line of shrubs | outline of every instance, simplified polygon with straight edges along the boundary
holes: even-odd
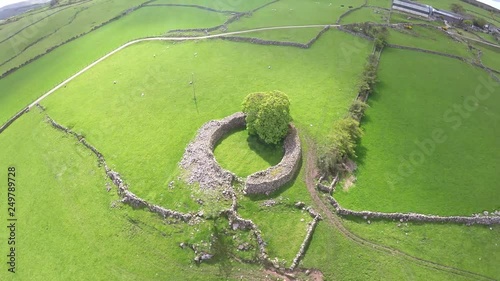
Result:
[[[335,124],[331,134],[318,145],[317,154],[317,165],[323,177],[334,176],[335,181],[346,174],[351,173],[354,168],[349,163],[351,159],[356,159],[356,147],[359,140],[362,135],[362,131],[360,127],[360,122],[368,105],[364,102],[372,92],[377,79],[376,75],[379,56],[375,52],[368,57],[366,65],[362,75],[358,90],[358,95],[350,107],[347,116],[339,121]]]
[[[342,28],[352,32],[358,35],[362,35],[363,37],[367,37],[373,39],[375,43],[375,49],[379,51],[387,44],[387,40],[389,33],[387,25],[374,24],[367,22],[362,23],[357,23],[346,25]]]

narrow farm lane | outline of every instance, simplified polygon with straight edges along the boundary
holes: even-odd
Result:
[[[313,201],[313,207],[321,214],[325,221],[326,221],[335,227],[343,236],[359,245],[387,253],[393,255],[397,255],[405,258],[423,266],[446,272],[452,273],[457,275],[475,280],[494,280],[492,278],[479,274],[426,260],[408,254],[399,250],[367,240],[355,234],[346,228],[343,224],[340,217],[334,213],[324,202],[321,198],[315,186],[314,180],[318,172],[315,165],[316,161],[314,144],[308,140],[306,156],[306,174],[305,179],[307,188]]]

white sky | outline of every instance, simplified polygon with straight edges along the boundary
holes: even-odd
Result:
[[[494,7],[500,10],[500,0],[477,0],[479,1]],[[21,2],[25,0],[0,0],[0,7],[1,7],[15,3]],[[420,1],[423,2],[425,2],[425,0]]]
[[[21,2],[24,0],[0,0],[0,7],[1,7],[15,3]]]
[[[477,1],[482,2],[491,6],[495,7],[495,8],[500,10],[500,0],[479,0]]]
[[[0,0],[0,8],[14,3],[18,3],[20,2],[27,1],[25,0]],[[49,0],[47,0],[48,3]]]

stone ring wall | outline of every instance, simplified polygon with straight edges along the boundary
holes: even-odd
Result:
[[[220,120],[213,120],[206,123],[199,129],[195,138],[186,148],[182,159],[179,165],[188,173],[186,179],[189,184],[199,184],[201,188],[214,188],[221,187],[225,188],[230,187],[236,178],[235,174],[220,167],[214,156],[213,151],[218,141],[225,135],[236,129],[244,128],[246,126],[245,115],[241,111]],[[301,151],[300,140],[296,128],[290,124],[289,133],[285,139],[284,144],[285,153],[283,158],[280,163],[265,170],[257,172],[247,177],[245,184],[245,194],[270,194],[293,179],[301,161]]]
[[[292,125],[289,126],[289,132],[284,141],[284,147],[285,153],[280,163],[265,170],[257,172],[247,177],[244,190],[246,194],[264,194],[268,195],[292,180],[300,165],[301,155],[301,150],[300,139],[296,128]]]

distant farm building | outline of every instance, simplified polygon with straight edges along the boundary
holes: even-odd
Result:
[[[431,6],[418,3],[409,1],[393,0],[392,7],[392,9],[397,10],[408,13],[428,18],[430,18],[434,9]]]
[[[455,13],[443,10],[434,9],[432,6],[411,1],[407,0],[393,0],[392,9],[419,16],[431,19],[440,18],[447,21],[451,23],[457,23],[462,22],[464,18],[460,15]]]
[[[437,18],[441,18],[447,21],[448,22],[454,23],[458,23],[462,22],[464,18],[461,15],[447,11],[434,9],[433,12],[433,16]]]

